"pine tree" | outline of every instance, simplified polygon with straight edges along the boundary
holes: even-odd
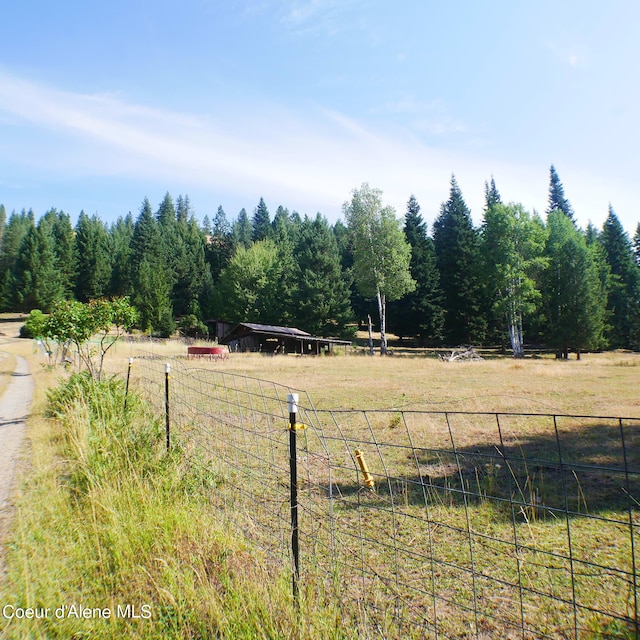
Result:
[[[633,239],[633,244],[634,258],[636,263],[640,268],[640,223],[638,223]]]
[[[407,204],[407,212],[405,216],[404,235],[411,249],[410,273],[416,284],[416,289],[389,306],[389,311],[396,334],[400,336],[416,336],[420,346],[440,344],[441,343],[444,320],[444,310],[442,306],[442,294],[440,287],[433,241],[427,234],[427,226],[420,213],[420,205],[412,194]]]
[[[76,285],[75,290],[77,300],[84,302],[108,295],[110,291],[112,255],[111,248],[111,237],[107,229],[96,213],[91,218],[82,210],[75,228],[76,255],[78,256]]]
[[[0,248],[0,305],[3,311],[16,310],[18,302],[17,298],[18,290],[16,279],[16,266],[23,240],[30,229],[35,226],[33,211],[28,213],[23,209],[19,214],[12,212],[5,227]]]
[[[179,219],[177,228],[179,240],[178,245],[180,250],[177,254],[175,269],[176,280],[172,293],[173,311],[176,316],[193,315],[202,320],[202,311],[200,303],[205,282],[210,271],[210,267],[205,258],[205,237],[193,216],[189,221],[185,222]]]
[[[585,230],[585,239],[588,246],[592,245],[597,243],[599,239],[599,231],[591,221],[589,221],[586,229]]]
[[[295,244],[298,240],[298,236],[302,222],[298,213],[294,212],[290,214],[288,210],[282,206],[279,206],[272,222],[272,237],[277,241],[282,240],[290,242]]]
[[[306,217],[301,224],[294,252],[296,258],[295,277],[297,284],[293,302],[294,325],[315,335],[348,337],[352,336],[348,326],[353,319],[350,303],[350,278],[343,272],[340,261],[340,256],[336,240],[325,218],[319,214],[312,220]]]
[[[254,211],[252,222],[252,234],[251,238],[253,242],[256,242],[270,237],[271,233],[271,227],[269,211],[262,197],[261,196],[259,203]]]
[[[184,196],[179,195],[177,199],[175,208],[176,212],[176,218],[178,222],[186,222],[193,216],[193,212],[188,194]]]
[[[228,264],[235,250],[236,242],[232,233],[232,228],[228,221],[223,208],[219,206],[213,221],[210,238],[206,248],[206,257],[209,264],[214,283],[217,280],[221,272]]]
[[[186,225],[186,221],[183,216],[180,223],[176,217],[176,212],[171,195],[167,192],[156,213],[157,227],[159,233],[160,243],[161,259],[165,266],[165,275],[169,283],[172,290],[176,286],[179,276],[177,272],[180,267],[178,265],[179,261],[183,260],[185,249],[182,245],[183,241],[180,233],[177,227]],[[181,215],[184,216],[184,203],[182,200],[181,205],[183,211]]]
[[[452,175],[449,201],[442,204],[439,216],[434,223],[433,234],[437,267],[440,274],[440,284],[443,292],[445,312],[444,337],[449,344],[453,345],[481,343],[485,338],[487,327],[484,301],[485,294],[481,277],[482,261],[479,232],[473,226],[470,212],[464,200],[456,179]]]
[[[27,312],[33,309],[40,308],[36,279],[40,269],[40,245],[37,228],[33,226],[28,229],[21,243],[17,259],[12,271],[12,283],[15,288],[13,303],[21,312]]]
[[[633,245],[610,204],[608,215],[599,238],[611,275],[609,282],[607,301],[607,309],[609,313],[606,335],[610,347],[617,348],[636,348],[638,344],[638,335],[640,335],[640,269],[634,260]]]
[[[176,210],[171,195],[167,191],[156,213],[156,219],[160,227],[167,229],[172,228],[176,223]],[[183,205],[181,208],[184,209]]]
[[[50,221],[42,219],[37,227],[30,227],[21,244],[18,258],[15,267],[16,302],[20,311],[27,312],[36,308],[48,313],[56,301],[63,298],[64,293],[59,273],[57,269],[53,235],[51,229]]]
[[[233,225],[232,233],[236,244],[248,248],[252,241],[252,226],[247,213],[243,207],[237,217]]]
[[[569,200],[565,197],[564,188],[561,182],[554,166],[551,164],[550,171],[549,204],[547,211],[548,214],[554,211],[560,210],[575,224],[574,212]]]
[[[112,253],[113,257],[110,290],[111,295],[118,296],[131,296],[133,293],[132,278],[132,267],[131,263],[132,255],[132,251],[131,244],[134,231],[134,222],[130,211],[125,218],[119,217],[115,224],[111,226],[110,232],[112,244]]]
[[[154,217],[149,200],[145,198],[134,226],[131,242],[131,278],[134,294],[133,302],[140,313],[141,328],[146,331],[154,331],[164,335],[170,334],[175,326],[171,304],[172,276],[169,272],[159,227]]]
[[[281,324],[295,324],[295,312],[293,308],[293,301],[296,297],[299,283],[296,277],[296,261],[294,257],[295,245],[294,236],[295,232],[291,222],[288,210],[279,205],[270,230],[270,237],[275,244],[280,265],[280,294],[273,302],[275,312]]]
[[[2,244],[2,239],[4,232],[6,226],[7,220],[6,210],[4,204],[0,204],[0,248]]]
[[[545,255],[548,261],[544,276],[543,299],[548,319],[546,341],[549,346],[556,349],[557,356],[568,357],[569,350],[575,351],[579,359],[582,350],[602,347],[604,342],[603,334],[607,297],[597,265],[596,250],[587,246],[586,239],[562,210],[557,210],[550,213],[547,220],[548,236],[545,248]]]
[[[64,298],[69,299],[73,297],[77,276],[77,258],[75,238],[70,216],[61,211],[59,212],[52,211],[56,213],[52,216],[51,225],[51,230],[54,242],[54,251],[56,258],[56,268],[58,272],[62,288]]]
[[[492,175],[490,184],[485,181],[485,211],[498,204],[502,204],[502,200],[494,179]]]
[[[226,237],[231,235],[232,231],[231,225],[229,223],[225,212],[222,206],[219,206],[216,212],[213,222],[211,226],[211,233],[216,236],[221,237]]]

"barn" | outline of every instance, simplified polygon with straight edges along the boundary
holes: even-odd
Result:
[[[227,344],[231,352],[243,352],[250,351],[267,353],[271,354],[288,353],[316,355],[323,353],[331,353],[337,345],[346,348],[351,345],[350,341],[327,338],[317,337],[296,328],[250,323],[239,323],[232,330],[219,340],[220,344]]]

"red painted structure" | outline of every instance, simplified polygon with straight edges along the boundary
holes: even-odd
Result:
[[[224,346],[207,347],[189,346],[188,349],[188,358],[201,357],[212,359],[226,359],[228,356],[228,348]]]

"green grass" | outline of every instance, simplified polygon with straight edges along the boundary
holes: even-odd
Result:
[[[292,605],[289,571],[252,542],[251,523],[265,514],[275,529],[287,519],[286,480],[273,487],[274,509],[262,514],[258,503],[239,499],[231,487],[246,478],[246,468],[234,466],[235,447],[246,446],[246,433],[233,445],[213,440],[230,466],[208,466],[186,441],[165,455],[163,428],[140,402],[132,398],[124,416],[121,382],[95,387],[77,377],[53,394],[54,421],[45,421],[31,436],[35,466],[22,485],[7,559],[9,572],[0,594],[2,604],[51,608],[74,603],[116,611],[119,606],[149,607],[150,619],[1,620],[3,638],[211,638],[285,638],[422,637],[421,630],[398,627],[418,610],[429,616],[435,605],[442,636],[469,637],[473,615],[459,612],[473,604],[469,573],[471,545],[481,605],[478,629],[488,637],[504,637],[505,631],[491,614],[519,623],[519,583],[524,588],[522,605],[526,625],[558,637],[572,637],[572,606],[557,602],[574,588],[578,601],[600,611],[632,616],[632,594],[616,571],[630,569],[629,526],[603,526],[603,519],[628,519],[630,514],[608,500],[615,477],[595,485],[581,475],[572,485],[571,508],[600,519],[570,519],[576,579],[572,586],[569,563],[553,554],[567,554],[567,522],[533,506],[517,510],[514,524],[508,502],[498,506],[492,498],[514,496],[547,504],[559,501],[557,480],[549,470],[525,467],[511,470],[485,460],[462,469],[462,478],[448,456],[425,452],[416,462],[394,446],[402,441],[405,425],[392,410],[374,417],[372,426],[384,448],[386,465],[398,479],[389,486],[379,482],[377,493],[359,491],[352,477],[332,476],[349,500],[336,500],[332,507],[339,555],[329,559],[325,524],[310,532],[308,518],[302,517],[303,576],[300,611]],[[639,415],[636,354],[588,354],[579,362],[491,360],[454,364],[416,356],[315,358],[234,356],[224,363],[192,362],[193,366],[251,375],[307,389],[319,410],[343,407],[546,411]],[[574,461],[598,465],[615,453],[615,425],[574,421],[559,425]],[[552,458],[556,441],[547,424],[514,420],[503,424],[505,445],[530,457]],[[462,420],[453,427],[460,450],[490,454],[497,434],[490,420]],[[621,620],[588,611],[580,616],[581,637],[634,637]],[[433,489],[428,497],[430,526],[426,527],[424,498],[408,480],[425,473],[445,489],[460,488],[460,482],[477,494],[466,507],[452,493]],[[438,601],[420,595],[411,606],[400,601],[393,581],[430,588],[432,566],[423,560],[434,553]],[[425,441],[431,450],[447,449],[447,434],[417,416],[410,426],[416,446]],[[325,495],[310,494],[307,508],[321,515],[329,506]],[[121,344],[113,369],[124,375],[131,350]],[[277,450],[260,458],[286,453],[286,429],[277,427]],[[378,580],[359,574],[363,558],[368,568],[388,578],[388,589]],[[628,430],[630,462],[637,468],[640,445]],[[370,469],[380,478],[385,471],[364,447]],[[342,425],[350,438],[365,433],[360,423]],[[322,469],[309,465],[312,481],[326,484]],[[341,443],[331,455],[350,463]],[[615,569],[602,577],[589,562]],[[365,612],[363,603],[380,607],[377,615]],[[474,541],[465,532],[467,513]],[[384,511],[393,499],[395,517]],[[395,541],[385,549],[379,541]],[[175,354],[183,347],[168,345]]]
[[[335,581],[346,608],[372,637],[423,637],[429,634],[415,625],[421,616],[437,620],[443,637],[467,637],[476,624],[472,571],[475,575],[478,631],[498,638],[523,624],[528,631],[573,638],[575,624],[581,637],[631,638],[634,634],[624,621],[634,616],[634,599],[629,575],[633,574],[629,501],[624,491],[619,424],[614,420],[502,416],[500,438],[494,415],[447,416],[386,411],[365,416],[360,412],[329,415],[322,407],[307,423],[322,427],[325,440],[315,439],[313,428],[302,433],[310,444],[299,455],[302,513],[301,522],[304,583],[330,592]],[[241,529],[251,529],[251,520],[275,532],[282,523],[276,506],[286,504],[287,429],[274,399],[285,391],[239,378],[237,393],[230,378],[207,376],[198,373],[199,385],[176,362],[173,371],[174,399],[186,413],[179,429],[189,429],[211,456],[222,478],[217,504],[222,511],[235,514]],[[441,367],[473,389],[483,376],[487,387],[514,376],[510,361],[460,364],[366,360],[368,369],[358,367],[359,359],[239,358],[233,367],[289,368],[287,378],[302,387],[300,372],[306,368],[311,386],[334,375],[333,386],[344,376],[357,388],[357,375],[363,376],[358,393],[364,395],[366,387],[375,404],[383,402],[386,389],[396,376],[414,380],[417,371]],[[604,371],[626,372],[634,366],[617,366],[615,357],[591,362],[591,368],[568,369],[573,363],[526,363],[566,380],[580,373],[589,385]],[[629,469],[640,469],[640,432],[637,421],[624,426]],[[365,490],[352,459],[354,448],[361,449],[377,482],[376,493]],[[219,420],[210,398],[215,396],[234,399]],[[563,474],[558,471],[558,436],[564,464],[574,464],[577,471]],[[153,366],[140,361],[137,376],[146,377]],[[326,500],[329,477],[334,488],[334,501]],[[530,385],[540,395],[542,375]],[[451,454],[450,428],[459,456]],[[632,479],[630,491],[638,496],[638,481]],[[370,370],[381,376],[376,386]],[[619,469],[599,472],[601,465]],[[495,451],[498,446],[505,452],[505,460]],[[364,603],[377,607],[364,613]],[[427,479],[426,500],[421,479]],[[230,372],[227,362],[217,370]],[[269,546],[268,535],[259,544]],[[577,394],[566,403],[579,402]],[[253,525],[257,537],[262,527]],[[418,389],[415,380],[407,389]],[[160,371],[162,361],[152,363]],[[286,549],[286,526],[282,546]]]
[[[164,430],[134,397],[129,397],[127,413],[123,414],[123,383],[116,381],[97,384],[82,375],[74,376],[51,392],[49,431],[33,444],[36,448],[49,447],[50,455],[26,475],[17,499],[12,536],[6,545],[7,574],[1,586],[0,601],[8,614],[32,609],[39,619],[0,617],[2,638],[34,638],[223,638],[346,637],[329,615],[317,616],[307,609],[304,599],[298,614],[291,601],[289,575],[249,548],[236,533],[233,537],[209,508],[211,495],[217,491],[217,479],[211,471],[191,458],[188,464],[177,442],[168,455],[164,450]],[[83,607],[89,617],[81,618]]]

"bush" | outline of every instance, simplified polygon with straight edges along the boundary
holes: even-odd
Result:
[[[42,338],[45,334],[45,326],[48,316],[38,309],[34,309],[30,313],[29,317],[21,328],[19,334],[21,338],[26,338],[35,339]]]

